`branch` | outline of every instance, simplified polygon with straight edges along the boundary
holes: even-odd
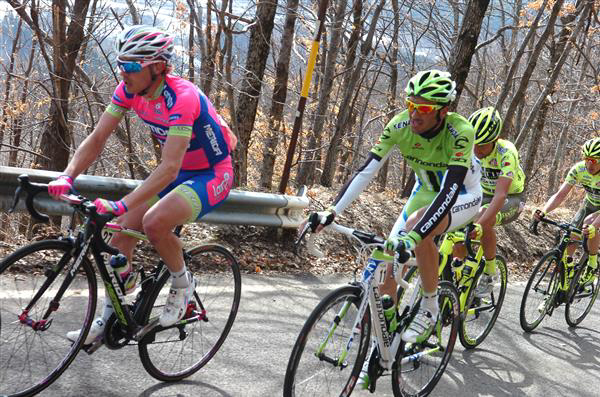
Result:
[[[521,29],[521,27],[510,25],[506,25],[502,27],[501,27],[492,38],[486,41],[481,43],[475,47],[475,52],[476,52],[481,48],[485,46],[490,44],[502,36],[502,33],[506,30],[516,30]]]

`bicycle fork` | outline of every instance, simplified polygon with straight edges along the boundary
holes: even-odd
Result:
[[[18,317],[20,323],[28,326],[37,331],[45,331],[50,328],[53,319],[49,318],[51,314],[59,309],[61,300],[65,292],[70,285],[85,256],[89,243],[89,239],[85,244],[83,248],[79,253],[76,260],[71,266],[60,287],[56,294],[49,303],[48,307],[40,320],[33,320],[29,315],[30,311],[38,302],[47,289],[54,281],[58,275],[72,257],[71,255],[63,255],[56,267],[45,272],[46,279],[43,284],[32,299]]]

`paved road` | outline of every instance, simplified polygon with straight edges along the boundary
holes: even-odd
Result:
[[[200,372],[183,382],[167,384],[156,381],[145,372],[139,360],[135,346],[115,351],[102,348],[91,356],[82,352],[63,376],[42,394],[46,396],[180,396],[226,397],[230,396],[259,397],[281,396],[285,369],[292,345],[305,319],[320,297],[335,287],[343,284],[349,277],[316,278],[311,276],[277,277],[244,274],[242,300],[236,322],[229,337],[215,358]],[[523,284],[510,284],[502,312],[492,333],[480,348],[466,352],[458,341],[449,365],[433,396],[588,396],[598,396],[600,388],[600,314],[597,305],[579,329],[569,329],[564,320],[564,311],[562,307],[555,311],[553,317],[546,318],[536,332],[529,335],[523,333],[519,325],[518,312]],[[393,396],[388,376],[378,382],[377,396]],[[368,392],[354,392],[356,396],[367,396]]]

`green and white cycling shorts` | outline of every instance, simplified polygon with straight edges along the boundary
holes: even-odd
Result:
[[[513,221],[518,218],[520,214],[523,210],[525,206],[525,201],[523,192],[516,194],[511,194],[507,196],[503,205],[500,210],[496,215],[496,221],[495,226],[504,225],[509,223]],[[493,198],[492,195],[483,194],[482,208],[488,208]]]
[[[479,210],[482,202],[482,188],[478,186],[462,192],[458,196],[448,215],[450,217],[449,224],[445,232],[457,230],[469,223],[475,217]],[[405,205],[402,212],[396,221],[390,233],[390,236],[396,236],[401,232],[406,232],[406,222],[411,214],[424,207],[426,207],[433,202],[438,193],[433,191],[422,189],[416,184],[409,199]]]

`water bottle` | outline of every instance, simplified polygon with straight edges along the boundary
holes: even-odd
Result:
[[[119,275],[127,270],[127,260],[126,256],[122,254],[117,254],[119,255],[114,255],[110,257],[109,263],[111,266]]]
[[[385,318],[386,318],[386,324],[389,332],[393,332],[397,327],[396,316],[396,308],[394,304],[393,299],[387,294],[382,296],[381,300]]]

